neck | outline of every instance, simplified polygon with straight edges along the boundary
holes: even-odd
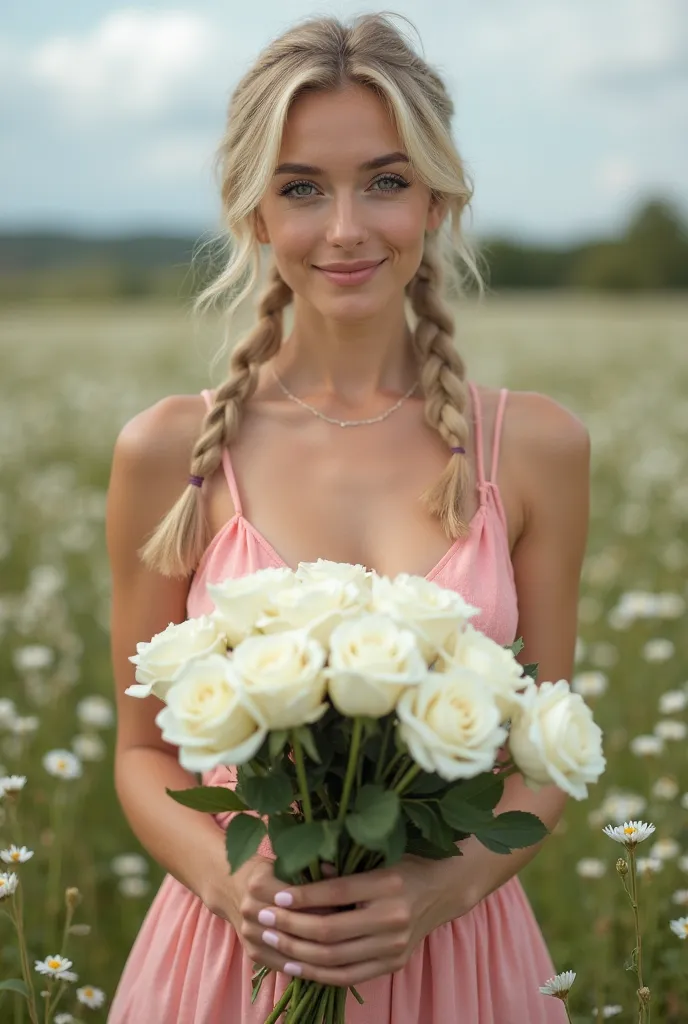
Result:
[[[419,369],[412,345],[412,332],[406,320],[403,304],[393,311],[387,308],[374,318],[355,321],[344,321],[322,316],[319,311],[294,296],[293,327],[273,362],[274,369],[285,384],[302,398],[335,396],[353,407],[363,406],[378,393],[404,394],[419,376]]]

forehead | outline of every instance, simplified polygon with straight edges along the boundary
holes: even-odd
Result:
[[[289,110],[281,142],[279,162],[297,159],[301,162],[323,165],[327,160],[338,163],[350,163],[357,166],[367,159],[380,153],[403,148],[397,131],[383,103],[372,90],[356,85],[349,85],[335,92],[306,92],[297,97]]]

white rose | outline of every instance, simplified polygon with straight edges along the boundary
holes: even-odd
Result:
[[[545,682],[538,685],[531,683],[520,697],[512,722],[509,737],[510,753],[529,787],[536,791],[544,785],[554,783],[561,789],[579,801],[587,796],[587,783],[595,783],[604,770],[606,763],[602,750],[602,731],[594,721],[591,709],[579,694],[571,693],[568,681],[561,679],[555,683]]]
[[[500,724],[500,712],[482,677],[467,669],[453,666],[448,672],[429,672],[420,686],[406,691],[397,704],[398,731],[415,762],[426,771],[436,773],[448,780],[473,777],[494,767],[499,749],[508,733]]]
[[[271,600],[281,589],[293,586],[295,573],[287,567],[270,567],[239,577],[225,579],[218,583],[207,583],[207,590],[215,605],[215,609],[210,616],[217,621],[226,637],[228,646],[232,648],[248,636],[256,632],[255,623],[269,605]]]
[[[329,705],[324,702],[326,681],[322,671],[327,655],[325,649],[304,630],[292,630],[271,635],[249,637],[236,647],[232,660],[233,668],[245,691],[271,730],[287,729],[314,722],[325,713]]]
[[[139,685],[133,684],[124,691],[127,695],[144,698],[153,693],[163,701],[178,671],[190,660],[214,653],[223,653],[227,650],[224,636],[217,623],[210,616],[204,615],[177,624],[171,623],[161,632],[154,635],[150,642],[137,642],[137,654],[128,658],[137,667],[135,677]]]
[[[516,700],[516,696],[532,679],[523,675],[523,666],[519,663],[511,650],[503,647],[468,623],[450,636],[444,648],[448,657],[441,657],[441,667],[448,670],[453,664],[469,669],[483,678],[486,686],[490,689],[499,709],[502,721],[510,717]]]
[[[314,562],[300,562],[296,571],[296,576],[301,582],[310,583],[330,579],[335,579],[345,583],[353,583],[357,586],[366,605],[370,602],[373,572],[359,563],[343,563],[320,558]]]
[[[364,610],[367,603],[356,584],[336,579],[325,579],[315,582],[301,582],[281,589],[273,595],[263,614],[256,619],[256,629],[265,634],[271,634],[294,629],[304,629],[324,647],[328,647],[333,629],[344,619],[358,615]]]
[[[230,659],[219,654],[213,654],[204,659],[187,662],[167,694],[167,706],[157,714],[155,721],[162,731],[162,739],[179,747],[179,763],[191,772],[205,772],[219,765],[241,765],[253,758],[264,741],[267,731],[266,723],[245,693],[241,682],[234,673]]]
[[[404,628],[387,616],[379,614],[368,614],[340,624],[331,635],[329,667],[325,671],[330,696],[339,713],[348,716],[382,717],[392,711],[405,688],[417,686],[427,674],[427,666],[418,645],[416,635],[409,629]]]
[[[401,573],[392,580],[385,576],[374,576],[372,583],[372,610],[388,615],[416,633],[425,661],[431,662],[452,633],[480,610],[467,603],[456,591],[442,587],[422,577]]]

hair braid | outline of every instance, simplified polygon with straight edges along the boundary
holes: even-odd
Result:
[[[205,416],[201,433],[193,449],[190,473],[205,478],[211,477],[221,463],[223,448],[237,435],[244,406],[258,386],[260,366],[278,353],[283,337],[283,310],[292,300],[293,294],[273,262],[269,269],[267,283],[257,302],[258,320],[251,332],[237,344],[231,353],[229,377],[216,390],[214,403]],[[169,511],[140,553],[143,560],[149,567],[169,576],[187,576],[194,570],[211,539],[200,488],[189,483],[177,502]]]
[[[464,413],[467,403],[466,366],[453,341],[454,319],[450,308],[442,297],[443,269],[435,235],[429,234],[426,238],[424,254],[417,272],[406,289],[417,320],[413,341],[420,368],[421,387],[426,398],[425,421],[438,431],[449,447],[467,444],[469,429]],[[472,484],[468,459],[452,456],[439,479],[420,496],[420,501],[430,514],[440,519],[448,536],[454,540],[468,533],[468,524],[462,513],[465,498]]]

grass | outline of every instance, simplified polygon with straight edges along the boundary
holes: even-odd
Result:
[[[688,887],[688,788],[686,741],[666,741],[659,755],[639,757],[629,747],[634,736],[651,733],[660,717],[688,722],[686,710],[665,717],[659,710],[660,694],[688,686],[685,600],[688,596],[688,300],[669,296],[633,300],[568,296],[509,296],[463,307],[457,316],[457,337],[472,378],[487,385],[548,393],[582,418],[592,434],[594,476],[590,535],[581,591],[577,672],[604,672],[608,688],[594,700],[596,717],[605,730],[609,769],[586,803],[570,802],[559,828],[521,876],[559,971],[578,972],[570,1000],[574,1021],[592,1020],[593,1006],[620,1003],[619,1021],[637,1020],[634,974],[623,969],[633,945],[633,913],[613,866],[622,849],[600,832],[619,810],[617,791],[636,797],[634,816],[656,823],[657,833],[638,852],[648,856],[656,838],[676,838],[680,854],[664,859],[661,870],[640,879],[644,974],[652,990],[653,1024],[688,1020],[688,944],[672,934],[667,923],[688,913],[673,897]],[[113,730],[80,723],[76,705],[88,695],[113,696],[108,643],[109,575],[102,532],[111,452],[118,430],[129,417],[167,393],[194,393],[220,380],[207,369],[221,336],[215,323],[198,327],[175,305],[10,306],[0,312],[0,574],[0,662],[3,698],[13,699],[24,725],[0,727],[0,762],[7,772],[29,777],[16,830],[0,804],[0,849],[15,841],[36,851],[21,871],[30,962],[59,951],[64,914],[50,914],[46,884],[59,904],[64,886],[76,886],[82,893],[67,951],[82,984],[98,985],[111,997],[131,944],[163,873],[147,856],[148,873],[122,884],[110,864],[117,854],[142,851],[118,807],[112,780]],[[82,734],[99,736],[80,779],[60,782],[45,771],[41,761],[47,750],[69,747]],[[0,916],[0,978],[20,976],[8,920]],[[0,1003],[0,1020],[22,1022],[22,999],[6,993]],[[580,878],[576,868],[582,858],[599,858],[607,870],[601,879]],[[34,644],[53,652],[50,666],[26,668]],[[658,779],[675,780],[676,794],[664,799]],[[637,590],[636,615],[617,610]],[[83,1010],[90,1020],[105,1019],[106,1010]],[[657,608],[647,595],[672,594]]]

